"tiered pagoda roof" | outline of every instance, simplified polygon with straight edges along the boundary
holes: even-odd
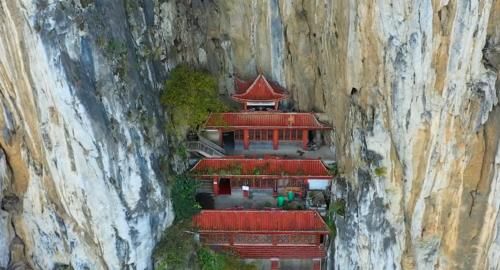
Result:
[[[204,177],[216,175],[222,175],[245,178],[252,177],[265,178],[269,179],[286,177],[291,178],[303,178],[305,177],[319,179],[331,179],[332,177],[323,162],[318,159],[284,159],[275,157],[262,159],[238,157],[225,157],[221,158],[208,158],[200,160],[191,170],[194,175],[200,177]]]
[[[288,129],[286,128],[295,129],[332,129],[317,120],[313,113],[294,113],[272,112],[242,112],[220,113],[215,113],[211,114],[205,124],[205,128],[210,129]]]
[[[273,211],[251,210],[240,211],[238,210],[203,210],[193,218],[194,223],[198,228],[200,233],[227,232],[252,233],[275,233],[294,232],[321,233],[328,234],[329,230],[327,225],[316,211]]]
[[[235,80],[236,89],[236,93],[231,96],[235,101],[243,103],[248,102],[276,102],[288,98],[285,90],[276,84],[271,82],[268,82],[264,76],[261,73],[253,82],[249,81],[245,81],[238,79]]]

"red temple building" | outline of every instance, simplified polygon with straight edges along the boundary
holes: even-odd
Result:
[[[264,145],[264,152],[271,148],[278,151],[280,143],[292,144],[293,147],[282,148],[289,152],[301,147],[307,151],[311,141],[322,139],[321,132],[332,128],[319,121],[312,112],[281,112],[278,107],[282,101],[288,98],[287,92],[275,83],[267,81],[263,75],[259,75],[254,81],[235,80],[236,90],[231,98],[242,105],[241,112],[212,113],[203,125],[209,138],[206,147],[218,149],[218,155],[203,155],[211,157],[202,159],[190,170],[191,175],[200,182],[197,194],[198,202],[206,209],[219,209],[217,210],[203,210],[192,219],[198,230],[201,242],[216,251],[229,251],[245,259],[252,259],[268,265],[263,268],[278,269],[305,269],[320,270],[324,264],[328,242],[329,229],[319,213],[326,213],[328,192],[331,186],[332,176],[322,160],[302,158],[303,150],[297,159],[280,158],[260,152],[263,158],[236,156],[224,156],[228,151],[219,146],[237,145],[247,151],[251,145]],[[281,208],[286,209],[309,209],[307,210],[275,210]]]
[[[235,142],[241,142],[245,150],[249,149],[251,142],[272,142],[272,146],[274,150],[278,150],[280,141],[289,142],[297,142],[301,143],[303,148],[307,149],[310,136],[313,132],[320,132],[323,130],[329,130],[332,128],[317,120],[313,113],[301,113],[297,112],[287,113],[277,111],[279,106],[279,102],[288,97],[285,90],[274,84],[267,81],[263,75],[259,75],[251,84],[247,82],[236,80],[236,94],[232,95],[233,100],[243,104],[243,110],[239,112],[219,113],[214,113],[210,115],[204,126],[206,130],[218,131],[219,144],[223,145],[223,134],[229,133],[233,137]]]
[[[248,187],[249,191],[253,189],[257,189],[261,190],[266,189],[272,190],[276,193],[286,188],[294,188],[299,194],[303,194],[307,189],[322,190],[326,190],[330,185],[332,177],[329,171],[320,159],[286,159],[271,157],[261,159],[238,157],[225,157],[221,158],[209,158],[200,160],[191,170],[192,176],[213,186],[213,195],[229,195],[235,189],[241,190],[243,186]]]
[[[328,241],[329,228],[317,212],[313,211],[255,211],[205,210],[193,218],[194,225],[198,228],[201,242],[215,250],[227,251],[232,252],[245,259],[271,259],[271,269],[280,269],[280,260],[295,259],[309,260],[312,269],[321,270],[322,261],[326,256],[326,249]]]

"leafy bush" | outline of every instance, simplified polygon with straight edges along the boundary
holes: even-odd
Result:
[[[201,207],[196,201],[196,190],[198,186],[198,182],[193,179],[188,177],[185,175],[177,175],[174,179],[173,185],[171,189],[171,196],[175,217],[175,221],[179,222],[183,220],[189,219],[200,211]]]
[[[338,165],[339,164],[335,163],[333,164],[329,167],[329,171],[332,176],[334,176],[338,175]]]
[[[380,177],[381,176],[385,176],[387,172],[387,168],[385,167],[377,167],[374,172],[376,173],[374,174]]]
[[[346,204],[344,200],[342,199],[338,199],[331,205],[329,209],[330,213],[331,214],[335,213],[334,214],[342,216],[345,216],[345,210]]]
[[[192,236],[188,231],[192,231],[191,221],[191,217],[200,211],[200,207],[195,198],[196,194],[197,185],[196,181],[184,175],[178,175],[173,178],[171,190],[171,196],[175,217],[174,224],[167,229],[163,237],[156,247],[154,253],[155,269],[159,269],[163,270],[188,268],[189,258],[196,254],[197,245]]]
[[[245,263],[239,260],[239,258],[229,254],[221,253],[216,253],[208,248],[203,247],[198,250],[198,262],[201,270],[231,270],[235,269],[246,270],[252,270],[257,269],[255,265]]]
[[[346,205],[345,200],[341,199],[338,199],[329,206],[328,212],[325,218],[325,222],[328,226],[330,230],[332,238],[336,237],[336,232],[335,215],[338,215],[344,217],[345,215]]]
[[[329,228],[330,230],[331,237],[334,239],[336,236],[336,225],[333,217],[329,215],[328,214],[325,218],[325,222]]]
[[[163,270],[172,269],[179,269],[186,268],[191,256],[194,256],[196,249],[196,243],[193,237],[187,231],[191,230],[190,221],[184,221],[186,222],[177,223],[168,228],[162,239],[155,248],[153,256],[155,263],[155,269]]]
[[[169,130],[172,134],[181,135],[188,129],[197,129],[207,118],[210,112],[216,112],[225,110],[226,106],[218,99],[217,83],[215,78],[206,72],[191,69],[184,65],[179,65],[171,71],[170,76],[166,83],[165,88],[161,96],[160,100],[170,113],[170,120]]]

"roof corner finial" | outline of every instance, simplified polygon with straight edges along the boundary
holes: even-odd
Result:
[[[263,75],[263,71],[261,66],[259,66],[258,69],[258,75]]]

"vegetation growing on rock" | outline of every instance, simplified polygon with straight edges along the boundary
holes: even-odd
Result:
[[[210,112],[217,112],[226,110],[226,106],[218,99],[217,82],[213,76],[206,72],[192,69],[184,65],[179,65],[171,71],[170,76],[166,83],[164,91],[161,96],[160,101],[166,107],[170,117],[169,125],[168,129],[171,134],[175,134],[179,136],[185,134],[187,129],[198,129],[201,124],[206,120]]]
[[[253,265],[245,264],[241,262],[238,258],[229,254],[219,254],[214,252],[207,248],[201,247],[194,239],[193,234],[196,229],[192,227],[191,220],[192,216],[200,211],[200,207],[196,200],[196,194],[197,182],[191,178],[185,175],[177,175],[173,180],[171,191],[171,198],[175,217],[174,224],[166,230],[161,241],[156,245],[154,253],[155,269],[163,270],[174,269],[201,269],[205,270],[220,269],[255,269]]]
[[[153,256],[155,263],[155,269],[163,270],[172,269],[179,269],[188,268],[190,261],[193,261],[195,257],[195,252],[197,244],[194,239],[192,234],[188,231],[191,231],[190,221],[188,220],[181,222],[177,222],[167,229],[162,238],[155,248]]]
[[[375,175],[381,177],[381,176],[385,176],[387,172],[387,168],[385,167],[377,167],[376,169],[375,167],[374,173],[375,171]]]
[[[247,264],[242,262],[236,257],[229,254],[221,253],[216,253],[208,248],[204,247],[198,250],[198,256],[197,256],[200,269],[205,270],[231,270],[235,269],[244,270],[252,270],[257,269],[255,265],[251,264]]]
[[[172,200],[175,217],[175,222],[180,222],[184,220],[189,219],[200,211],[201,207],[196,201],[195,196],[196,196],[197,182],[193,179],[187,176],[183,175],[179,175],[174,178],[174,180],[171,191],[171,200]]]

